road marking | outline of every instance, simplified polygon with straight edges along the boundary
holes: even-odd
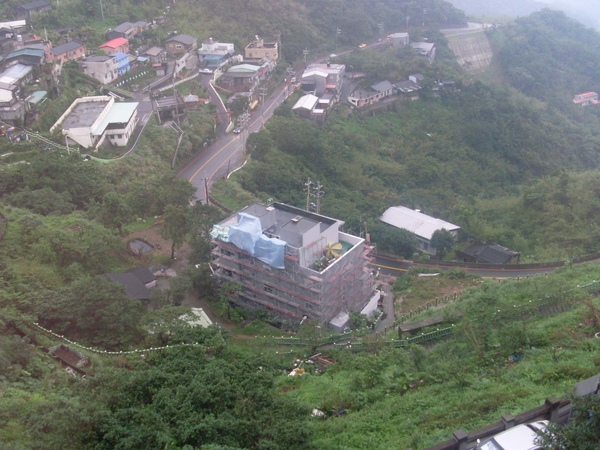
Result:
[[[223,151],[231,144],[238,143],[234,140],[233,140],[226,144],[217,152],[207,161],[192,175],[188,178],[188,182],[189,180],[190,182],[197,176],[199,172],[205,168],[213,159]],[[219,168],[221,167],[220,165]]]
[[[370,263],[371,266],[373,266],[387,269],[392,270],[403,272],[407,272],[409,270],[395,267],[382,265],[373,263]]]

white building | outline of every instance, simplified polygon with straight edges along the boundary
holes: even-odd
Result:
[[[109,84],[119,77],[119,66],[116,59],[116,56],[102,55],[92,55],[83,61],[79,62],[79,68],[87,75],[94,78],[104,84]]]
[[[211,36],[207,42],[203,42],[198,52],[200,56],[209,55],[219,55],[223,56],[229,54],[233,55],[235,53],[234,44],[232,43],[223,43],[214,41]]]
[[[60,126],[64,135],[73,142],[85,148],[92,148],[97,149],[107,137],[113,146],[126,146],[133,132],[137,122],[137,102],[125,103],[116,103],[112,96],[96,96],[76,99],[49,131],[51,132]]]
[[[325,64],[309,64],[302,76],[302,88],[306,91],[313,91],[316,96],[320,96],[326,93],[333,93],[337,97],[341,92],[344,73],[345,75],[345,65],[327,63]],[[314,88],[310,88],[309,86],[314,86]]]
[[[436,231],[443,229],[448,230],[455,238],[458,234],[460,227],[451,223],[424,214],[417,210],[413,210],[403,206],[395,206],[387,209],[379,219],[383,222],[398,228],[407,230],[412,233],[417,237],[419,248],[433,255],[437,253],[436,249],[430,245],[431,238]]]

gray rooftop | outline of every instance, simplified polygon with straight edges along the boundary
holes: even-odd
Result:
[[[389,81],[385,80],[371,86],[372,89],[378,92],[382,92],[392,90],[393,86]]]
[[[74,128],[90,127],[96,120],[101,112],[102,112],[109,102],[108,100],[104,101],[96,101],[79,103],[67,117],[62,124],[62,128],[66,130]]]
[[[251,205],[241,211],[256,217],[260,220],[263,231],[267,236],[279,236],[278,238],[284,241],[289,245],[296,248],[302,248],[302,235],[309,230],[317,226],[319,227],[319,234],[337,222],[339,222],[334,219],[316,214],[297,208],[287,205],[276,203],[269,206],[258,204]]]
[[[182,34],[174,36],[166,41],[167,42],[173,41],[183,43],[181,44],[188,45],[192,45],[197,42],[197,38],[185,34]]]
[[[58,55],[66,53],[66,52],[74,50],[83,46],[85,45],[81,43],[76,41],[70,41],[70,42],[54,47],[51,51],[54,55]]]
[[[111,59],[114,59],[114,56],[100,55],[93,55],[88,57],[87,57],[85,61],[90,62],[104,62]]]

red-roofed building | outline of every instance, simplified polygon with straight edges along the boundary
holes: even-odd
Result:
[[[579,104],[582,106],[594,105],[600,103],[598,99],[598,93],[594,92],[588,92],[584,93],[578,94],[574,96],[573,101],[575,104]]]
[[[116,53],[122,53],[129,54],[129,42],[127,39],[120,37],[121,38],[116,38],[109,41],[100,46],[99,49],[108,55]]]

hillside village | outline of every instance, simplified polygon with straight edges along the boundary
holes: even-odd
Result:
[[[0,160],[0,364],[5,395],[0,411],[12,411],[0,435],[19,448],[41,441],[39,448],[66,448],[62,407],[74,426],[73,445],[136,448],[226,446],[230,448],[473,448],[482,440],[536,419],[563,425],[595,401],[599,387],[598,242],[594,219],[597,203],[595,119],[599,88],[583,76],[553,104],[515,90],[488,92],[482,82],[500,52],[487,24],[455,23],[448,34],[426,27],[426,8],[418,18],[404,15],[390,34],[375,20],[371,38],[338,43],[340,28],[317,49],[299,46],[290,59],[279,28],[245,28],[252,39],[220,41],[217,34],[183,33],[172,17],[186,5],[166,1],[162,16],[132,17],[100,33],[86,27],[39,28],[31,25],[60,6],[54,1],[19,2],[0,24],[0,132],[5,139]],[[554,222],[570,233],[557,238],[538,223]],[[554,137],[562,116],[579,118]],[[27,406],[29,386],[39,397],[39,405]],[[72,397],[57,399],[54,385]],[[527,159],[537,146],[548,152]],[[574,141],[574,147],[561,148],[562,139]],[[517,81],[530,79],[515,69]]]

